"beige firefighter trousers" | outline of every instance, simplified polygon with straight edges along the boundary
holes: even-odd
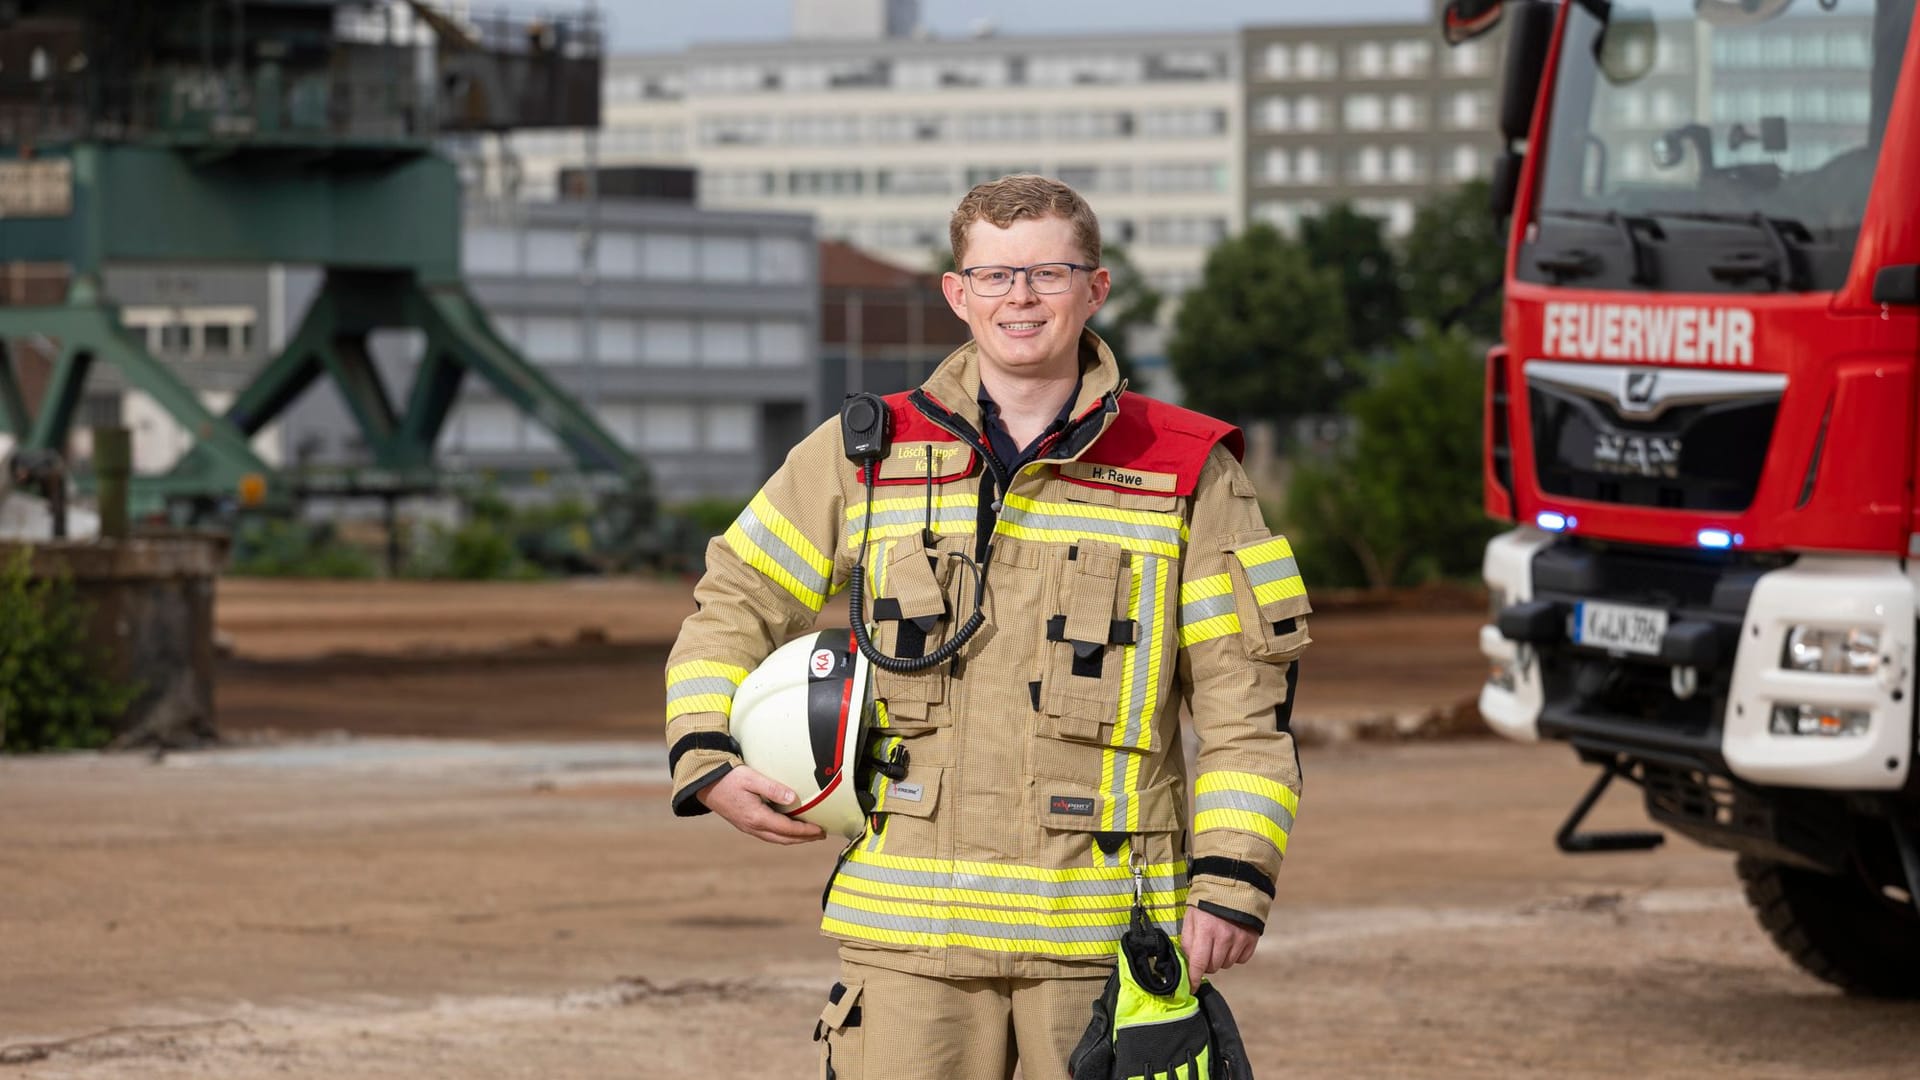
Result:
[[[1068,1080],[1067,1059],[1091,1020],[1093,1002],[1104,989],[1104,971],[1098,977],[1041,979],[997,978],[949,979],[909,974],[842,959],[840,1001],[828,1003],[814,1032],[821,1045],[819,1076],[833,1080],[1010,1080],[1018,1062],[1024,1080]]]

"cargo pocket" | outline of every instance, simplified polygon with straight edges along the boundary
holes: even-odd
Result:
[[[1032,790],[1031,815],[1043,829],[1068,832],[1111,832],[1129,835],[1177,833],[1183,830],[1179,784],[1172,779],[1145,789],[1112,794],[1097,787],[1042,776],[1036,777]]]
[[[918,659],[939,648],[953,630],[951,605],[946,594],[952,575],[952,561],[928,552],[917,534],[888,544],[866,613],[876,626],[873,642],[883,654],[904,659]],[[945,664],[914,673],[897,673],[875,668],[875,695],[886,702],[891,726],[906,733],[945,725],[947,716],[943,704],[949,667]]]
[[[820,1080],[862,1080],[864,1069],[862,1011],[860,1007],[861,985],[836,982],[829,993],[829,1000],[814,1028],[814,1040],[822,1044]]]
[[[1236,606],[1240,614],[1242,640],[1250,658],[1281,664],[1296,659],[1310,643],[1306,616],[1312,611],[1288,539],[1256,531],[1235,536],[1223,549],[1230,555],[1229,571],[1233,581]]]
[[[1037,696],[1044,734],[1102,742],[1116,717],[1125,660],[1137,642],[1140,627],[1126,617],[1133,570],[1130,557],[1115,544],[1083,540],[1069,548],[1061,563],[1053,610],[1045,611],[1043,666]]]

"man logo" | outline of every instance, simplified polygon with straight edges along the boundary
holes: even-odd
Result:
[[[1625,393],[1623,403],[1630,407],[1643,409],[1653,402],[1657,383],[1658,373],[1653,371],[1632,371],[1625,376]]]

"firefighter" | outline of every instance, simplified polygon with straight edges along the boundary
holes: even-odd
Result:
[[[871,628],[872,728],[861,749],[875,767],[832,777],[863,784],[859,816],[824,897],[823,933],[838,941],[842,971],[816,1028],[825,1076],[1005,1080],[1018,1060],[1029,1080],[1061,1080],[1110,970],[1137,894],[1154,925],[1177,937],[1191,981],[1247,961],[1263,931],[1302,786],[1290,720],[1309,607],[1288,541],[1266,529],[1233,426],[1126,391],[1108,347],[1086,327],[1111,290],[1093,210],[1067,185],[1019,174],[973,187],[950,219],[956,270],[942,276],[945,298],[973,333],[917,390],[849,405],[799,444],[723,536],[717,538],[666,671],[673,810],[682,816],[715,812],[748,836],[786,845],[823,839],[826,831],[804,819],[808,801],[822,796],[746,767],[729,725],[738,685],[777,648],[805,633],[843,590],[860,600],[854,622]],[[1196,775],[1187,776],[1179,719],[1184,702],[1198,740]],[[847,671],[845,651],[818,658],[821,670]]]

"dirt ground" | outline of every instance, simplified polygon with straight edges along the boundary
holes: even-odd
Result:
[[[678,822],[667,811],[659,720],[660,641],[687,608],[683,588],[635,583],[478,587],[471,593],[222,583],[219,612],[234,653],[221,673],[222,724],[245,735],[231,748],[191,753],[0,760],[0,1078],[815,1076],[809,1032],[835,970],[831,947],[813,931],[832,850],[765,848],[710,818]],[[1655,853],[1568,858],[1549,839],[1587,777],[1565,748],[1475,739],[1435,743],[1336,743],[1307,753],[1308,792],[1268,934],[1252,963],[1221,976],[1262,1077],[1911,1077],[1920,1007],[1848,1000],[1792,969],[1757,930],[1734,885],[1729,857],[1676,839]],[[1428,708],[1478,683],[1471,613],[1398,612],[1317,617],[1315,663],[1303,680],[1302,712],[1324,716]],[[1597,826],[1640,825],[1637,803],[1621,792],[1602,803]]]

